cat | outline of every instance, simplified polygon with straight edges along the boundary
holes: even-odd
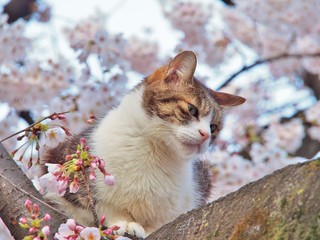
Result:
[[[147,77],[125,96],[119,106],[111,111],[94,126],[75,136],[57,147],[46,152],[43,162],[62,163],[66,154],[74,153],[81,137],[86,137],[89,143],[91,153],[105,160],[107,170],[116,178],[116,184],[110,188],[104,183],[102,174],[98,175],[96,180],[91,183],[96,209],[99,217],[105,213],[108,226],[116,225],[121,228],[116,233],[122,235],[126,232],[141,237],[145,237],[158,228],[182,214],[205,203],[210,195],[212,185],[209,165],[199,159],[213,142],[221,129],[224,109],[244,103],[245,99],[239,96],[213,91],[194,78],[194,74],[197,63],[196,55],[191,51],[183,51],[172,59],[168,64],[159,68]],[[46,194],[47,199],[59,205],[69,215],[81,223],[88,225],[93,225],[93,218],[88,206],[85,189],[75,194],[67,193],[63,197]]]

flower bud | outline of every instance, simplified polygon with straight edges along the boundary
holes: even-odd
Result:
[[[105,213],[100,219],[100,226],[103,226],[106,219]]]
[[[43,235],[47,237],[50,235],[50,230],[49,226],[44,226],[41,231],[42,231]]]
[[[29,227],[29,232],[30,234],[37,233],[37,228],[33,227],[31,227],[30,229]]]
[[[46,222],[51,220],[51,216],[47,213],[46,213],[43,219],[45,222],[46,220]]]
[[[57,117],[59,120],[63,120],[67,118],[62,114],[58,114]]]
[[[16,140],[20,141],[27,135],[22,135],[16,138],[18,139]]]
[[[81,138],[80,141],[80,143],[82,147],[85,146],[86,141],[85,138]]]
[[[119,226],[115,225],[110,228],[114,231],[116,231],[120,229],[120,227]]]
[[[32,211],[32,201],[31,203],[30,199],[27,199],[25,202],[25,206],[27,209],[30,214]]]
[[[109,235],[113,235],[113,231],[111,229],[107,229],[103,231],[104,234]]]
[[[11,152],[11,157],[15,157],[14,156],[17,152],[19,149],[20,148],[16,149],[15,150]]]
[[[65,133],[67,136],[72,136],[72,134],[70,130],[62,126],[61,127],[61,128]]]
[[[104,169],[105,168],[105,164],[104,160],[100,159],[99,158],[98,165],[99,169],[103,169],[102,168]]]
[[[107,186],[111,186],[115,185],[116,181],[115,183],[115,177],[111,175],[105,175],[104,180],[105,184],[109,185]]]
[[[27,222],[27,219],[25,217],[21,217],[19,220],[19,223],[24,224],[28,223]]]
[[[39,207],[36,203],[34,204],[33,205],[33,210],[34,214],[38,215],[39,213]]]
[[[94,171],[90,171],[89,178],[89,179],[93,181],[94,179],[95,181],[96,177]]]

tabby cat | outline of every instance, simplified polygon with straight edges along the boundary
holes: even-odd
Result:
[[[199,160],[200,156],[205,153],[216,137],[221,129],[224,109],[242,104],[246,100],[241,97],[211,90],[205,86],[193,77],[197,62],[195,54],[190,51],[184,51],[177,55],[166,65],[159,68],[146,78],[124,97],[120,105],[111,111],[93,127],[70,139],[45,154],[43,161],[53,163],[62,163],[65,155],[70,153],[74,153],[81,137],[86,137],[91,149],[91,153],[105,160],[107,170],[116,178],[116,185],[109,187],[104,182],[103,175],[97,173],[97,179],[91,185],[96,205],[96,210],[99,216],[105,215],[109,226],[116,225],[120,227],[117,233],[121,235],[125,232],[141,237],[145,237],[159,227],[184,213],[205,203],[212,189],[209,165]],[[67,193],[62,197],[47,193],[45,197],[60,206],[62,210],[82,224],[93,225],[93,219],[86,196],[85,187],[76,194]]]

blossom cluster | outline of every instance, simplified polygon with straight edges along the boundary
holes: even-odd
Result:
[[[87,171],[89,172],[89,180],[95,180],[96,178],[95,170],[99,170],[104,176],[104,181],[108,186],[112,186],[115,184],[115,180],[114,176],[110,175],[105,169],[105,162],[100,158],[89,153],[89,147],[86,143],[85,139],[82,137],[75,153],[66,155],[65,161],[62,165],[58,164],[51,164],[47,163],[48,169],[48,173],[44,175],[39,178],[40,192],[44,194],[47,192],[56,193],[62,196],[66,193],[67,188],[69,187],[69,192],[74,193],[78,192],[81,186],[80,181],[85,184],[87,180],[85,176]],[[79,179],[81,177],[85,180]]]
[[[120,228],[117,226],[113,226],[109,228],[105,227],[104,225],[106,217],[104,214],[100,219],[98,227],[86,227],[79,225],[77,225],[75,219],[68,219],[66,223],[61,224],[54,236],[54,239],[61,240],[81,240],[79,239],[88,240],[99,240],[104,237],[108,239],[121,239],[125,240],[126,238],[120,237],[113,232]],[[25,206],[27,210],[30,217],[20,217],[19,222],[20,227],[28,231],[28,235],[26,235],[22,240],[49,240],[50,234],[50,228],[48,224],[50,223],[51,217],[47,212],[42,218],[38,204],[34,203],[33,205],[29,198],[25,202]]]
[[[28,110],[30,107],[43,109],[43,105],[56,95],[63,89],[67,87],[74,75],[71,65],[61,57],[58,62],[51,59],[45,62],[33,59],[29,56],[33,48],[32,39],[25,36],[25,32],[27,28],[27,23],[21,19],[11,24],[7,23],[8,15],[0,15],[0,43],[2,47],[0,51],[0,80],[1,84],[0,93],[0,101],[6,102],[12,107],[18,110]]]
[[[184,36],[180,44],[175,48],[179,51],[192,48],[197,54],[199,59],[212,66],[216,65],[222,62],[230,42],[228,37],[222,30],[215,26],[214,30],[209,26],[213,18],[212,13],[217,11],[217,7],[216,4],[210,4],[193,1],[189,1],[185,2],[181,1],[171,2],[169,1],[163,5],[163,10],[165,15],[171,23],[173,27],[183,32]]]
[[[65,116],[61,113],[55,113],[43,118],[26,128],[20,131],[15,133],[8,137],[0,141],[3,141],[16,135],[21,134],[15,139],[22,142],[20,146],[11,152],[11,156],[14,158],[16,155],[20,155],[17,161],[24,163],[23,167],[27,166],[27,169],[29,169],[35,164],[40,164],[40,148],[42,151],[42,147],[48,145],[52,146],[56,146],[60,142],[64,140],[65,135],[71,135],[70,130],[60,125],[52,125],[42,122],[48,119],[55,120],[64,120]],[[40,144],[39,136],[43,134],[45,140]],[[38,153],[35,162],[34,159],[35,155],[34,150]],[[31,151],[31,153],[27,153],[27,149]],[[29,159],[26,158],[25,155],[29,155]]]
[[[60,240],[78,240],[82,239],[87,240],[99,240],[103,238],[107,237],[107,239],[114,239],[123,240],[127,239],[119,236],[113,233],[117,230],[120,228],[116,226],[109,227],[111,228],[106,228],[104,227],[104,223],[106,218],[104,214],[100,219],[99,223],[99,227],[84,227],[80,225],[77,225],[75,220],[73,219],[68,219],[66,223],[61,224],[59,228],[57,233],[55,235],[55,239]]]
[[[43,223],[47,223],[46,224],[50,221],[51,217],[48,213],[44,215],[44,216],[40,218],[40,214],[39,207],[35,202],[33,205],[29,198],[25,202],[25,206],[27,210],[30,215],[30,217],[21,217],[19,220],[19,224],[21,228],[28,230],[28,235],[23,238],[23,240],[47,240],[49,239],[50,231],[50,227],[47,225],[43,226]]]
[[[236,8],[224,8],[223,15],[223,19],[227,25],[227,29],[230,35],[239,40],[244,44],[256,51],[261,58],[265,58],[277,56],[285,54],[308,54],[319,53],[320,48],[319,37],[320,21],[318,17],[320,6],[319,2],[315,0],[309,1],[274,1],[270,0],[264,1],[236,1]],[[271,70],[278,76],[284,76],[293,75],[304,69],[305,69],[315,74],[319,74],[319,58],[311,58],[305,57],[301,61],[294,59],[286,59],[281,61],[280,64],[276,63],[271,63]]]
[[[291,157],[282,149],[278,147],[274,148],[269,148],[258,143],[254,143],[251,148],[250,154],[251,160],[239,154],[231,154],[221,148],[217,148],[207,156],[212,162],[213,180],[214,190],[212,193],[210,200],[215,200],[227,194],[235,191],[246,184],[257,180],[273,172],[290,164],[307,161],[307,159],[300,157]]]

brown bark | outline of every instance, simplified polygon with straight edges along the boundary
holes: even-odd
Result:
[[[50,227],[52,233],[50,239],[53,239],[54,234],[61,223],[66,221],[67,217],[63,214],[46,203],[42,197],[30,181],[11,158],[0,142],[0,216],[8,228],[15,239],[21,239],[29,233],[27,231],[19,227],[18,222],[20,217],[25,216],[29,216],[24,205],[25,200],[28,198],[34,203],[38,204],[42,214],[49,213],[52,218],[50,222]]]
[[[182,215],[172,222],[162,227],[147,238],[151,240],[157,239],[168,240],[174,239],[178,240],[199,239],[226,239],[231,240],[244,239],[248,240],[297,239],[320,239],[320,159],[300,164],[292,165],[282,169],[256,182],[247,185],[236,192],[230,194],[225,197]],[[16,239],[21,239],[26,233],[19,228],[17,224],[19,218],[27,213],[24,207],[24,201],[28,197],[34,202],[38,203],[43,213],[48,212],[52,217],[51,225],[52,232],[56,231],[60,224],[66,220],[65,216],[44,203],[42,198],[30,182],[8,155],[0,144],[0,184],[1,188],[0,207],[0,215]]]
[[[182,215],[172,222],[164,226],[152,234],[146,239],[150,240],[159,239],[163,240],[170,239],[180,240],[199,239],[211,239],[218,240],[222,239],[235,240],[273,240],[271,239],[296,240],[306,239],[313,240],[320,239],[320,159],[309,162],[288,166],[256,182],[247,185],[239,190],[205,206]]]

